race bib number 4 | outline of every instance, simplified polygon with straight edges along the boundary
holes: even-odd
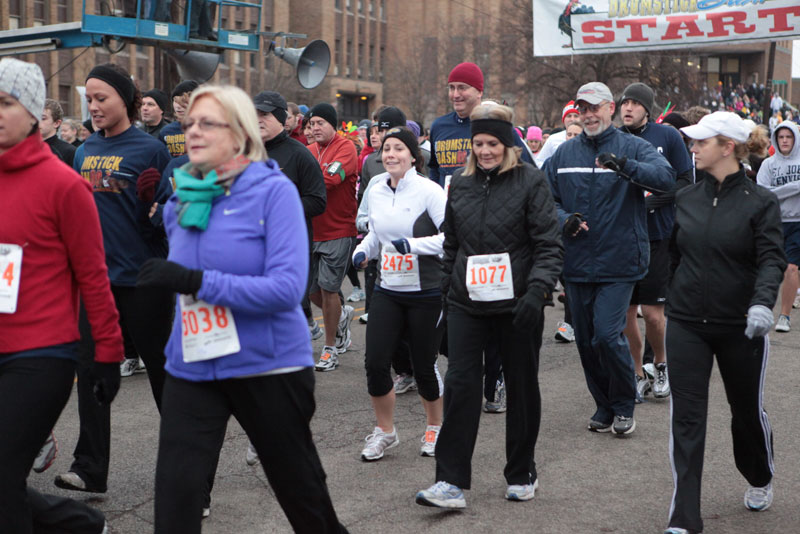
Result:
[[[411,286],[419,289],[420,285],[419,264],[417,254],[400,254],[392,245],[387,245],[383,247],[381,259],[381,278],[384,284],[391,287],[407,286]]]
[[[469,256],[467,261],[466,282],[468,293],[471,300],[485,302],[514,299],[513,280],[509,253],[494,254]]]
[[[190,295],[180,295],[180,299],[182,322],[182,344],[183,360],[188,363],[218,358],[239,352],[241,347],[232,312],[229,307],[213,305],[201,300],[196,300]]]
[[[23,253],[21,245],[7,244],[0,243],[0,313],[4,313],[11,314],[16,312],[20,282],[20,276]]]

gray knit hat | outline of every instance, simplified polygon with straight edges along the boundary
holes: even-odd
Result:
[[[41,69],[38,65],[11,58],[0,59],[0,91],[8,93],[20,102],[38,122],[43,113],[46,94],[45,83]]]

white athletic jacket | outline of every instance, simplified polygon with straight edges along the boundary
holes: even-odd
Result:
[[[411,168],[399,182],[396,191],[390,187],[390,177],[388,172],[377,175],[372,179],[367,193],[369,209],[369,233],[353,252],[353,259],[360,252],[365,252],[367,259],[379,259],[379,275],[377,283],[384,289],[404,292],[439,289],[442,273],[440,256],[443,252],[444,235],[439,229],[444,219],[446,197],[442,187]],[[405,285],[388,285],[381,272],[390,266],[383,252],[395,252],[391,242],[403,238],[408,240],[412,254],[418,257],[419,282]],[[403,263],[403,267],[408,267],[408,263]]]

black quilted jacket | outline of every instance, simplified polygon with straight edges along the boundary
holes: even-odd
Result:
[[[479,315],[510,314],[517,300],[530,289],[543,290],[550,297],[563,265],[563,250],[555,206],[545,174],[531,165],[525,163],[500,175],[478,171],[476,175],[463,175],[463,169],[457,170],[452,177],[442,229],[445,235],[443,269],[445,274],[442,284],[443,295],[447,295],[448,305]],[[508,252],[510,256],[515,298],[503,301],[477,302],[470,300],[465,283],[467,259],[470,255]]]

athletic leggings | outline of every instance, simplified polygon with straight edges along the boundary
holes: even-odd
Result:
[[[410,348],[411,360],[420,396],[429,401],[434,401],[440,397],[439,386],[435,370],[436,358],[442,332],[439,323],[441,312],[441,297],[437,295],[429,297],[423,297],[416,294],[405,295],[398,292],[390,292],[376,288],[372,296],[371,309],[367,326],[365,363],[369,395],[376,397],[386,395],[394,387],[390,372],[392,359],[404,334],[408,332],[407,338]]]
[[[764,378],[768,360],[769,342],[767,337],[758,337],[751,340],[744,335],[745,325],[720,325],[693,323],[671,319],[667,321],[666,344],[671,392],[671,456],[675,489],[670,511],[670,526],[701,532],[703,525],[700,512],[701,488],[707,420],[709,380],[715,354],[731,411],[731,427],[735,465],[751,486],[762,487],[771,482],[773,471],[772,433],[768,417],[763,408]]]

